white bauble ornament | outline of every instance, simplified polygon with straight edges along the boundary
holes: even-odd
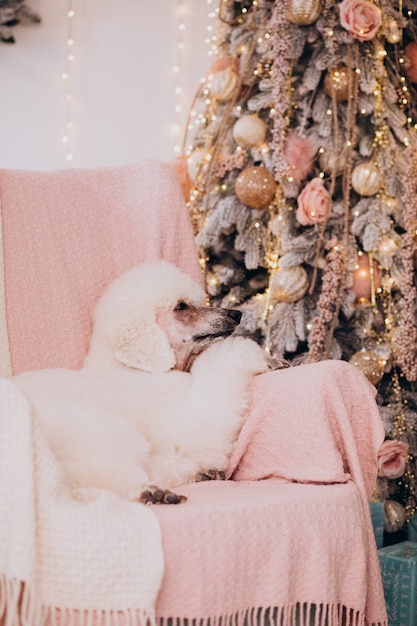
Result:
[[[317,20],[321,12],[321,0],[289,0],[288,7],[288,17],[289,21],[299,26],[309,25]]]
[[[363,196],[371,196],[377,193],[381,186],[382,178],[379,168],[373,162],[364,162],[357,165],[352,172],[352,188],[358,193]]]
[[[397,532],[399,530],[403,527],[406,521],[406,515],[404,507],[398,502],[394,500],[386,500],[384,504],[384,530],[389,533]]]
[[[272,303],[275,300],[287,302],[294,302],[300,300],[305,294],[308,288],[309,283],[307,271],[301,266],[299,265],[286,268],[279,268],[272,273],[269,286]]]
[[[232,67],[227,67],[226,69],[216,72],[211,79],[209,87],[212,96],[221,102],[225,102],[231,99],[235,94],[239,85],[239,76]]]
[[[200,171],[204,158],[204,152],[202,149],[196,148],[187,159],[187,167],[189,176],[192,181],[195,181]]]
[[[251,148],[259,145],[264,141],[266,133],[266,123],[256,115],[244,115],[236,121],[233,127],[233,137],[237,144],[245,148]]]
[[[341,154],[336,154],[333,150],[329,149],[323,151],[319,158],[320,167],[324,170],[323,171],[329,174],[334,173],[338,175],[343,172],[346,166],[347,161],[345,152],[339,153]]]

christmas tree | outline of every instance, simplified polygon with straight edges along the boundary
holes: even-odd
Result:
[[[255,339],[276,357],[287,359],[294,365],[325,359],[345,359],[359,368],[377,389],[377,399],[387,435],[381,451],[377,498],[385,502],[389,530],[397,530],[413,516],[416,507],[417,345],[417,294],[415,280],[417,217],[417,37],[414,0],[222,0],[218,10],[218,28],[215,35],[215,57],[192,105],[182,156],[184,192],[189,203],[210,299],[213,305],[239,308],[243,313],[240,333]]]
[[[15,43],[15,39],[12,32],[12,27],[20,23],[23,24],[36,24],[42,22],[39,14],[30,7],[22,0],[0,0],[0,41],[7,43]]]

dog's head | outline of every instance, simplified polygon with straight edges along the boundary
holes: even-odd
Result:
[[[205,294],[203,289],[192,279],[173,265],[165,261],[142,263],[129,270],[109,285],[96,307],[93,335],[91,340],[89,358],[102,358],[106,355],[127,366],[149,372],[166,372],[174,368],[187,372],[196,357],[211,343],[231,334],[240,321],[241,312],[229,309],[205,307]]]

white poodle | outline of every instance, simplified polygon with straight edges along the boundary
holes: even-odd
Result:
[[[228,337],[239,323],[241,315],[237,310],[205,307],[205,293],[198,284],[169,262],[161,261],[142,264],[127,271],[107,287],[96,307],[93,333],[84,366],[81,370],[51,369],[27,372],[14,377],[15,382],[28,398],[45,431],[51,447],[74,486],[106,488],[128,499],[155,502],[178,503],[182,498],[169,490],[196,479],[222,476],[248,408],[249,384],[253,376],[267,370],[270,364],[269,356],[254,341],[239,337]]]

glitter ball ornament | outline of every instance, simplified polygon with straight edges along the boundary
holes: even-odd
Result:
[[[242,203],[254,209],[261,209],[265,208],[270,204],[274,197],[276,192],[276,184],[273,175],[268,169],[263,166],[255,166],[243,169],[235,181],[235,191],[238,198]]]
[[[332,97],[334,93],[337,101],[345,101],[348,99],[349,91],[349,69],[345,66],[342,66],[334,68],[330,68],[325,75],[324,84],[324,89],[328,96]]]
[[[301,265],[284,268],[279,268],[272,273],[269,286],[271,299],[271,302],[277,301],[292,302],[300,300],[306,293],[309,283],[307,272]]]
[[[288,7],[288,18],[290,22],[299,26],[309,25],[317,20],[321,12],[321,0],[289,0]]]
[[[251,148],[259,145],[264,141],[266,133],[266,123],[256,115],[244,115],[237,120],[233,127],[233,137],[237,144],[245,148]]]
[[[397,532],[403,527],[406,521],[406,513],[404,507],[398,502],[394,500],[386,500],[384,504],[384,530],[389,533]]]
[[[355,167],[352,173],[352,188],[358,193],[363,196],[371,196],[377,193],[380,188],[382,180],[381,173],[378,167],[373,162],[363,162]]]
[[[371,384],[376,385],[379,383],[383,376],[384,372],[384,363],[380,356],[373,351],[363,348],[357,352],[350,358],[349,363],[361,370]]]
[[[212,96],[221,102],[225,102],[233,98],[238,88],[239,82],[239,76],[231,66],[226,69],[219,71],[214,74],[210,83],[210,91]]]

